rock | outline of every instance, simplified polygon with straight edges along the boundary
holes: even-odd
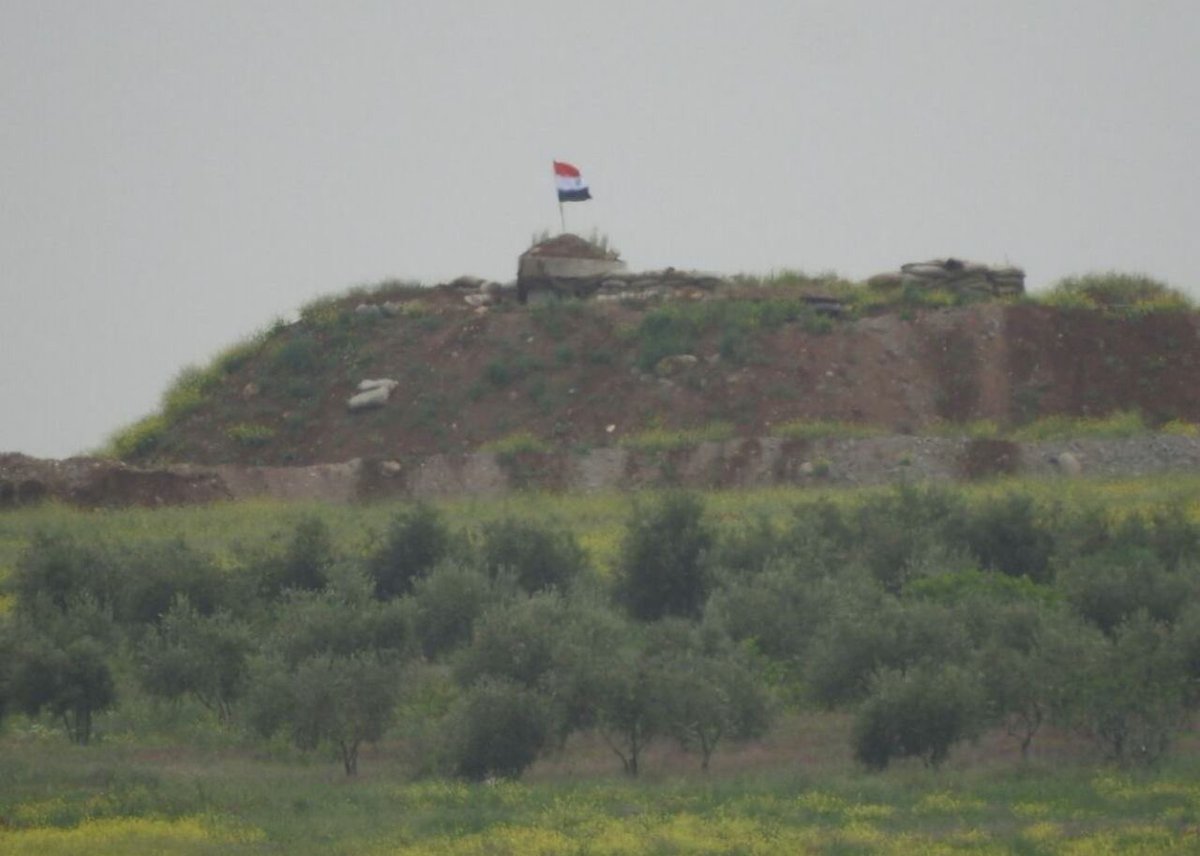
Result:
[[[363,392],[358,393],[347,400],[347,407],[351,412],[383,406],[387,402],[390,395],[390,387],[381,386],[372,388]]]
[[[492,294],[485,293],[466,294],[463,299],[469,306],[476,307],[481,307],[490,305],[496,301]]]
[[[379,318],[383,316],[383,312],[378,305],[364,303],[355,307],[354,313],[357,317],[364,318]]]
[[[393,460],[390,460],[379,463],[379,472],[385,477],[391,478],[397,476],[402,472],[403,468],[399,462]]]
[[[690,354],[678,354],[662,358],[655,366],[655,374],[661,377],[669,377],[685,371],[695,366],[698,362],[698,358]]]
[[[260,392],[260,388],[258,384],[253,382],[249,382],[241,389],[241,396],[243,400],[248,400],[257,396]]]
[[[399,316],[403,311],[402,304],[392,301],[387,301],[380,306],[381,311],[384,316],[391,317]]]
[[[809,476],[813,475],[815,471],[815,467],[811,461],[804,461],[799,468],[799,473],[804,476]]]
[[[391,379],[365,379],[357,386],[358,392],[347,401],[347,406],[350,411],[354,411],[382,406],[388,401],[391,391],[398,386],[398,382]]]
[[[1071,477],[1079,476],[1082,472],[1082,465],[1079,459],[1072,452],[1066,451],[1053,457],[1052,462],[1063,475]]]
[[[395,388],[399,385],[397,380],[383,378],[385,379],[365,379],[360,382],[357,387],[357,392],[363,392],[382,387],[386,388],[389,394]]]

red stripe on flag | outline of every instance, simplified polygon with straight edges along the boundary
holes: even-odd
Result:
[[[569,163],[554,161],[554,171],[557,176],[572,177],[580,177],[580,173],[578,169]]]

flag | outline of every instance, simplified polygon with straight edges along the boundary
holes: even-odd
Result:
[[[572,165],[564,162],[553,161],[559,201],[583,201],[591,198],[589,190],[582,178],[579,169]]]

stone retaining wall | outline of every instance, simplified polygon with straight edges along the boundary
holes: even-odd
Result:
[[[658,487],[731,488],[795,485],[866,486],[905,480],[943,482],[1010,474],[1065,478],[1081,475],[1111,478],[1200,471],[1200,438],[1148,434],[1121,440],[1085,439],[1027,444],[999,441],[897,435],[860,439],[789,440],[777,438],[738,439],[664,452],[648,452],[619,447],[599,448],[583,454],[564,452],[523,454],[519,460],[493,454],[435,455],[414,461],[353,461],[304,467],[177,466],[144,470],[97,459],[39,460],[20,455],[0,455],[0,511],[54,500],[79,507],[170,506],[256,498],[337,502],[497,495],[528,488],[580,491],[624,491]]]

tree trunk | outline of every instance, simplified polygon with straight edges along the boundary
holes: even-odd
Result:
[[[344,768],[347,776],[355,776],[357,773],[357,764],[359,744],[358,741],[339,741]]]

